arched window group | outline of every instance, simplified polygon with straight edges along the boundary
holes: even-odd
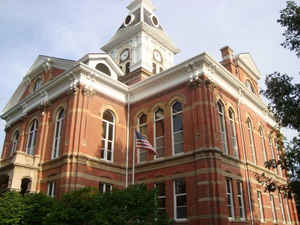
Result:
[[[109,161],[113,161],[114,142],[115,124],[115,117],[113,113],[109,110],[107,110],[103,113],[102,124],[102,140],[101,155],[101,159]]]
[[[141,134],[146,137],[148,136],[147,133],[147,116],[144,114],[143,114],[139,116],[138,121],[138,129]],[[139,149],[138,156],[139,154],[138,160],[139,162],[143,162],[147,160],[147,150],[141,149]]]
[[[218,101],[217,106],[218,106],[218,110],[219,124],[221,135],[221,139],[223,147],[225,154],[228,154],[227,136],[226,128],[225,117],[224,105],[223,104],[221,101]]]
[[[173,153],[174,155],[179,154],[184,152],[184,138],[183,119],[183,110],[182,103],[181,103],[177,101],[172,105],[172,112],[171,110],[172,116],[172,127],[173,147]]]
[[[233,150],[233,153],[235,157],[238,157],[238,148],[237,139],[235,123],[235,116],[234,111],[230,108],[228,112],[229,112],[230,129],[231,131],[231,138]]]
[[[264,133],[262,127],[259,127],[259,131],[260,141],[262,152],[263,150],[264,161],[267,161],[267,157],[264,138]]]
[[[15,132],[13,136],[12,141],[11,152],[10,150],[11,154],[12,154],[16,152],[17,150],[19,139],[19,132],[18,130],[16,131]]]
[[[249,141],[251,153],[252,155],[252,160],[256,165],[256,157],[255,148],[253,134],[253,130],[251,121],[248,117],[247,121],[248,133],[248,135]]]
[[[155,137],[154,141],[154,145],[158,155],[157,157],[160,157],[164,155],[164,145],[165,147],[164,140],[165,135],[164,122],[164,113],[163,109],[160,108],[155,111],[154,118],[155,123],[154,130],[154,137]]]

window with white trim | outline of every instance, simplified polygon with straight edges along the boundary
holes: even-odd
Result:
[[[63,124],[64,116],[64,109],[60,109],[57,113],[56,116],[55,127],[54,134],[53,147],[52,151],[51,158],[52,159],[58,158],[60,150],[61,141],[62,133]]]
[[[280,156],[279,147],[276,140],[274,140],[275,145],[275,149],[277,156],[277,160],[280,160]],[[280,172],[280,176],[282,176],[282,169],[280,165],[277,167]]]
[[[270,195],[270,202],[272,211],[273,221],[275,223],[277,223],[277,217],[275,204],[273,195],[271,193]]]
[[[218,106],[218,110],[219,124],[221,135],[221,139],[223,147],[224,153],[227,154],[228,154],[227,136],[226,125],[225,121],[224,106],[222,102],[220,101],[218,101],[217,106]]]
[[[263,206],[262,195],[260,191],[258,191],[257,194],[258,203],[260,216],[260,221],[263,222],[264,222],[265,219],[264,218]]]
[[[102,122],[102,140],[101,155],[101,159],[109,161],[113,161],[114,142],[115,124],[115,117],[113,113],[109,110],[107,110],[103,113]]]
[[[273,141],[271,135],[269,137],[269,145],[271,153],[272,159],[275,160],[275,155],[273,145]],[[277,174],[277,169],[275,169],[275,173]]]
[[[230,178],[226,178],[226,190],[227,206],[229,215],[227,216],[230,218],[234,218],[234,205],[233,198],[232,183],[232,179]]]
[[[288,221],[288,224],[291,224],[291,219],[290,212],[289,208],[288,199],[285,199],[286,205],[286,209]]]
[[[146,137],[148,136],[147,129],[147,116],[143,113],[138,119],[138,129],[141,134]],[[149,152],[145,149],[139,149],[138,152],[138,162],[145,162],[147,159],[147,152]]]
[[[239,215],[241,219],[245,219],[245,209],[244,205],[243,190],[243,183],[240,181],[238,181],[237,184],[237,196],[239,207]]]
[[[39,78],[35,81],[33,90],[36,91],[42,87],[42,80],[43,79]]]
[[[249,140],[250,148],[252,155],[252,159],[255,164],[256,164],[256,159],[255,148],[254,144],[253,131],[252,124],[249,118],[247,121],[248,130]]]
[[[253,86],[249,80],[246,80],[245,85],[249,91],[250,90],[253,94],[254,93],[254,89]]]
[[[175,220],[183,220],[187,219],[187,201],[186,184],[184,179],[179,179],[174,181],[174,214]]]
[[[11,149],[10,153],[11,155],[17,151],[17,149],[19,138],[19,132],[18,130],[16,131],[15,132],[13,136]]]
[[[260,126],[259,131],[261,146],[264,158],[264,161],[267,161],[267,158],[265,144],[264,135],[262,127],[261,128]]]
[[[48,183],[48,186],[47,195],[53,198],[55,197],[56,187],[56,182],[54,181],[52,181]]]
[[[183,119],[183,110],[182,103],[181,103],[177,101],[175,102],[174,102],[171,108],[172,118],[172,133],[173,149],[173,153],[174,155],[182,153],[184,153],[184,138]]]
[[[286,219],[284,210],[282,197],[280,193],[278,195],[279,199],[281,214],[284,225],[286,223]]]
[[[166,209],[166,190],[165,183],[163,182],[159,183],[156,183],[155,186],[156,190],[157,188],[157,195],[158,205],[158,209],[160,212],[164,212]]]
[[[33,120],[29,128],[28,140],[27,141],[27,146],[26,150],[27,154],[34,155],[35,153],[35,147],[37,135],[38,127],[38,122],[35,118],[35,120]]]
[[[231,133],[231,137],[232,143],[233,153],[235,157],[238,157],[238,148],[237,139],[236,130],[235,121],[235,117],[234,113],[232,109],[229,109],[229,117]]]
[[[101,183],[100,181],[99,186],[99,191],[100,193],[111,192],[112,190],[112,184],[106,183]]]
[[[160,108],[155,112],[154,117],[155,122],[154,131],[154,138],[155,136],[154,142],[155,148],[158,154],[158,156],[155,156],[156,158],[165,156],[164,155],[164,141],[165,137],[164,122],[164,111]]]

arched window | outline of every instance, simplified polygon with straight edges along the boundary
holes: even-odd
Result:
[[[142,114],[138,119],[138,127],[139,131],[143,136],[147,136],[147,116],[144,114]],[[139,162],[143,162],[147,160],[147,150],[143,149],[139,149],[138,155],[139,154],[138,160]]]
[[[264,161],[267,161],[266,149],[265,146],[264,135],[262,127],[260,127],[259,130],[260,139],[262,151],[263,151]]]
[[[113,114],[110,110],[106,110],[103,114],[102,123],[102,144],[101,155],[101,159],[109,161],[113,161],[114,142],[115,124],[115,118]]]
[[[249,141],[251,151],[252,155],[252,159],[255,164],[256,164],[256,159],[255,148],[254,143],[253,132],[252,125],[250,119],[248,119],[247,122],[248,129]]]
[[[224,107],[223,103],[220,101],[219,100],[217,104],[218,108],[219,122],[219,123],[221,135],[222,141],[223,149],[226,155],[227,154],[228,154],[227,136],[226,126],[225,122]]]
[[[62,134],[63,123],[64,117],[64,109],[62,109],[58,111],[56,115],[56,119],[55,126],[54,135],[53,148],[51,158],[52,159],[58,158],[60,149],[61,138]]]
[[[233,153],[235,157],[238,157],[238,148],[237,139],[236,130],[235,121],[235,117],[234,113],[232,109],[229,109],[229,117],[230,125],[231,135],[233,151],[234,151]]]
[[[269,145],[271,153],[272,159],[275,159],[275,156],[273,146],[272,136],[270,134],[269,139]]]
[[[173,144],[173,152],[174,156],[176,154],[184,153],[184,138],[183,119],[183,108],[181,103],[177,101],[172,105],[171,109],[172,117],[172,134],[173,140],[172,138]]]
[[[34,88],[33,90],[36,91],[42,87],[42,80],[43,79],[39,78],[35,81]]]
[[[104,73],[109,76],[111,76],[111,72],[109,68],[104,64],[102,63],[100,63],[96,65],[96,69]]]
[[[35,147],[37,135],[38,127],[38,122],[35,118],[35,120],[33,120],[29,128],[29,131],[27,143],[27,148],[26,150],[27,154],[34,155],[35,153]]]
[[[154,131],[154,135],[155,139],[154,141],[156,150],[158,154],[157,158],[158,157],[162,157],[164,154],[164,138],[165,134],[164,125],[164,111],[160,108],[157,110],[156,111],[154,117],[155,122]]]
[[[126,62],[125,68],[125,72],[126,74],[130,72],[130,62],[128,62],[127,64]]]
[[[249,80],[246,80],[245,85],[249,91],[250,90],[253,94],[254,93],[254,89],[253,86]]]
[[[15,133],[14,133],[12,141],[11,154],[15,153],[17,150],[18,143],[19,139],[19,131],[15,131]]]

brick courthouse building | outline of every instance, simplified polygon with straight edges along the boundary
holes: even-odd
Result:
[[[155,8],[150,0],[134,0],[128,7],[129,13],[115,35],[102,49],[104,53],[90,53],[76,61],[39,55],[4,109],[1,116],[6,122],[6,136],[0,164],[0,184],[2,190],[7,189],[19,190],[23,188],[33,192],[44,192],[57,197],[70,190],[87,186],[97,187],[101,191],[108,191],[112,188],[122,188],[133,182],[132,171],[133,153],[136,153],[135,183],[145,183],[150,187],[159,186],[159,196],[170,217],[175,219],[176,223],[191,224],[297,224],[295,201],[283,198],[279,193],[266,193],[255,179],[255,174],[264,172],[283,184],[286,180],[283,170],[266,170],[263,165],[266,160],[278,157],[277,151],[271,131],[275,123],[258,93],[258,81],[261,76],[249,52],[235,55],[228,46],[221,49],[222,61],[218,62],[207,54],[203,53],[177,65],[172,62],[179,50],[166,34],[154,12]],[[133,136],[135,128],[148,137],[159,153],[159,157],[142,150],[133,151]]]

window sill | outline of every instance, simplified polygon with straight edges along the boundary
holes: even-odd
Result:
[[[175,219],[173,220],[177,223],[184,223],[188,222],[188,219],[186,218],[184,219]]]

